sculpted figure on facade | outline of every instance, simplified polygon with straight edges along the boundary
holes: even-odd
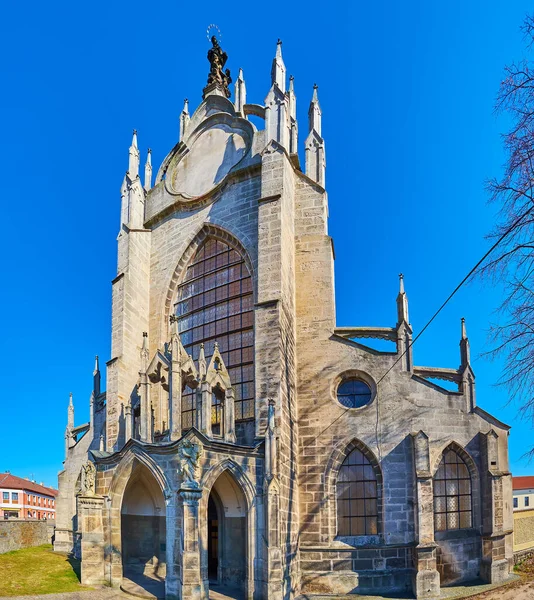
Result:
[[[94,495],[96,492],[96,469],[94,464],[90,461],[83,465],[82,470],[82,493],[87,494]]]
[[[188,487],[198,487],[197,476],[197,472],[200,458],[202,454],[202,446],[198,443],[186,439],[179,445],[178,455],[180,463],[179,466],[179,473],[182,479],[182,485]]]
[[[224,69],[228,57],[226,52],[224,52],[220,46],[216,36],[212,36],[211,40],[212,44],[212,48],[208,52],[207,57],[210,63],[210,72],[208,78],[207,86],[216,85],[222,87],[226,97],[230,97],[231,94],[228,86],[232,81],[229,69]]]

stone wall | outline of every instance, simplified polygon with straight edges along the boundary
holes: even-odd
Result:
[[[530,549],[534,549],[534,507],[533,509],[514,512],[514,524],[513,545],[514,553]]]
[[[8,521],[0,521],[0,554],[7,552],[51,543],[54,532],[54,523],[43,521],[6,520]]]
[[[458,532],[456,537],[452,537],[448,531],[444,536],[436,535],[436,539],[438,543],[437,558],[437,569],[440,575],[440,581],[441,585],[453,584],[476,579],[480,576],[481,540],[479,535],[468,530],[464,530],[468,535],[460,535],[465,532],[463,531]]]
[[[334,549],[330,550],[317,548],[309,551],[301,549],[302,585],[302,593],[334,593],[338,594],[361,593],[376,593],[382,591],[403,591],[409,589],[411,585],[412,561],[412,548],[408,546],[388,547],[346,548],[347,550]]]

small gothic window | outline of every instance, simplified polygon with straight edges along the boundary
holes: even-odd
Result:
[[[472,528],[472,498],[471,477],[467,466],[462,458],[453,449],[447,449],[444,454],[434,478],[434,501],[435,531],[441,531]]]
[[[340,384],[337,390],[337,399],[342,405],[348,408],[357,408],[365,406],[371,401],[372,393],[368,384],[361,380],[353,378],[354,379],[347,379]]]
[[[176,313],[179,319],[179,331],[185,349],[197,362],[201,345],[203,343],[208,363],[217,341],[235,393],[235,420],[240,421],[254,419],[254,362],[253,299],[252,278],[243,257],[237,250],[220,240],[209,238],[198,249],[187,268],[184,280],[178,290]],[[194,424],[195,394],[192,389],[186,388],[182,398],[182,428],[186,429]]]
[[[211,418],[212,434],[220,437],[223,433],[224,403],[224,397],[223,392],[217,388],[213,390],[212,395]]]
[[[339,471],[337,486],[338,535],[343,536],[376,535],[378,531],[378,484],[375,471],[369,460],[359,449],[354,449],[345,459]]]

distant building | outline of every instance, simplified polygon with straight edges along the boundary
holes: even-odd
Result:
[[[513,510],[516,511],[532,509],[534,508],[534,476],[521,476],[519,477],[513,477]]]
[[[58,493],[55,489],[46,487],[29,480],[12,475],[9,473],[0,473],[0,519],[40,519],[55,520],[56,516],[56,497]]]

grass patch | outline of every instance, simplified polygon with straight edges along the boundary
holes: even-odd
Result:
[[[0,597],[5,597],[21,595],[44,594],[79,591],[91,589],[79,583],[79,561],[64,554],[54,553],[51,545],[44,545],[0,554]]]

